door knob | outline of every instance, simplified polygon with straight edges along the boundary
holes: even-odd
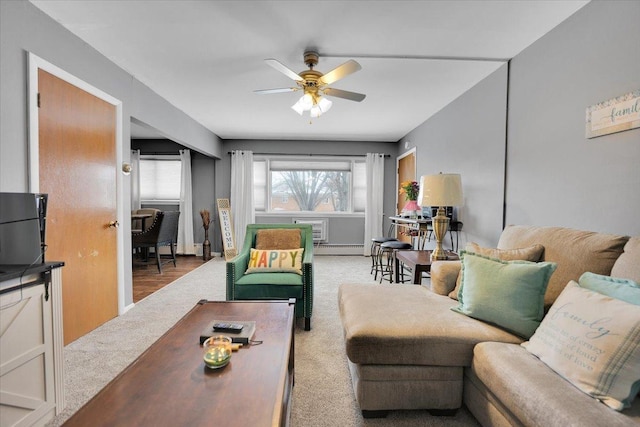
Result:
[[[109,227],[112,228],[117,228],[119,227],[119,223],[116,219],[115,221],[110,221],[109,223]]]

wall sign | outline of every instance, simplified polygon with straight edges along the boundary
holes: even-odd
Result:
[[[234,233],[232,224],[230,204],[228,199],[217,199],[217,206],[219,215],[225,260],[229,260],[233,258],[237,255],[237,249],[235,245]]]
[[[620,96],[591,106],[586,109],[586,137],[589,138],[610,134],[640,127],[640,89]]]

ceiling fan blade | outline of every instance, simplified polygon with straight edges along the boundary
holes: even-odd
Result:
[[[331,88],[327,88],[322,91],[326,94],[324,95],[330,96],[337,97],[353,101],[360,102],[365,99],[366,95],[364,94],[348,91],[337,89]]]
[[[265,62],[272,67],[277,70],[284,74],[290,78],[296,81],[303,81],[303,78],[299,75],[275,59],[271,58],[269,59],[265,59]]]
[[[272,94],[277,93],[292,92],[297,90],[300,88],[273,88],[275,89],[255,90],[253,91],[254,93],[259,94]]]
[[[361,69],[362,68],[360,64],[354,60],[350,60],[346,62],[325,74],[319,79],[321,83],[325,85],[329,85]]]

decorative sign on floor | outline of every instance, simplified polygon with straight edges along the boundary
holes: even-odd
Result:
[[[231,216],[231,211],[229,199],[217,199],[217,206],[219,215],[225,260],[229,260],[233,258],[237,255],[237,249],[235,245],[233,226]]]
[[[620,96],[591,106],[586,109],[586,137],[591,138],[632,129],[640,127],[640,89]]]

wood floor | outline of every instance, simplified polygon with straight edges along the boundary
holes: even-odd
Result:
[[[200,266],[205,262],[201,256],[177,256],[176,268],[172,263],[163,264],[162,269],[163,273],[159,275],[157,266],[154,261],[150,261],[147,265],[139,262],[134,262],[133,269],[133,302],[136,303],[157,290],[169,284],[187,273]]]

